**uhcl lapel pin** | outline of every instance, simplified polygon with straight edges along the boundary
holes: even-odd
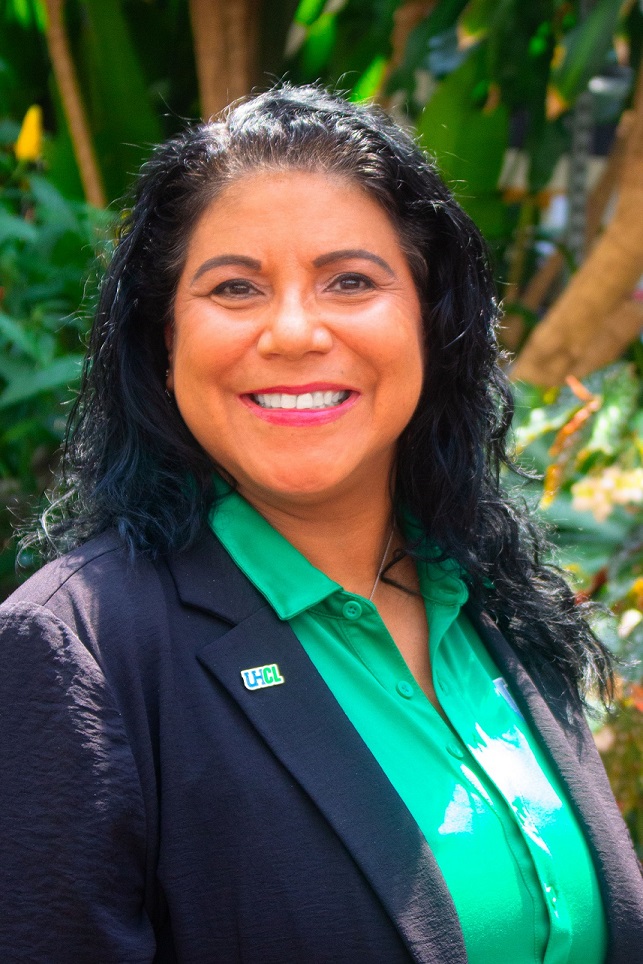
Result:
[[[241,670],[241,674],[244,685],[248,690],[254,690],[279,685],[284,683],[284,679],[280,674],[279,669],[277,664],[268,664],[263,666]]]

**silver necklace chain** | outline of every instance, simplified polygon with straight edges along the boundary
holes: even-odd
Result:
[[[393,526],[390,533],[379,567],[371,592],[369,598],[368,596],[369,601],[372,601],[380,580],[392,541],[395,527]]]

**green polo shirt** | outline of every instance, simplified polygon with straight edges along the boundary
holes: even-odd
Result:
[[[561,785],[512,698],[506,683],[461,608],[468,597],[466,586],[450,567],[419,565],[419,580],[427,611],[433,680],[449,726],[418,686],[372,602],[346,591],[314,567],[237,493],[229,493],[211,513],[211,526],[229,554],[295,635],[415,819],[434,854],[458,911],[470,964],[602,964],[606,946],[605,918],[595,872],[584,838]]]

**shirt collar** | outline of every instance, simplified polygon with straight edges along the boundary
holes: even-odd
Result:
[[[218,498],[209,515],[209,526],[241,570],[267,600],[280,619],[288,620],[320,603],[342,587],[314,566],[276,530],[237,492],[230,487],[220,476],[215,476],[214,485]],[[418,570],[421,595],[433,604],[451,611],[451,619],[455,618],[468,597],[468,591],[456,563],[448,560],[439,564],[418,562]],[[412,524],[405,520],[405,526],[414,535]]]
[[[280,619],[288,620],[319,603],[341,587],[313,565],[261,516],[244,498],[218,476],[215,480],[215,489],[219,497],[209,515],[210,527],[238,566],[267,600]]]

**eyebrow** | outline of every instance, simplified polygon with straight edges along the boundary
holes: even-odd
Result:
[[[261,262],[253,258],[241,255],[229,254],[211,258],[202,263],[193,276],[191,284],[193,283],[206,272],[220,266],[235,265],[239,265],[258,272],[261,268]]]
[[[388,263],[383,259],[377,255],[365,249],[342,249],[324,254],[315,259],[312,264],[316,267],[322,267],[337,261],[349,259],[361,259],[370,261],[376,264],[386,271],[390,276],[394,277],[395,273]]]
[[[353,258],[371,261],[379,266],[391,276],[395,276],[394,271],[384,259],[365,249],[341,249],[318,256],[313,262],[314,267],[323,267],[334,262]],[[262,268],[259,260],[242,255],[230,254],[211,258],[202,263],[195,273],[192,279],[192,284],[206,272],[220,266],[239,265],[258,272]]]

